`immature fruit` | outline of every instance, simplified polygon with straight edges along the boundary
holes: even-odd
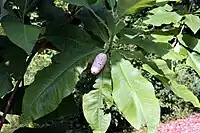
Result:
[[[101,53],[97,55],[93,63],[91,68],[91,72],[93,75],[97,75],[104,67],[107,61],[107,55],[103,53]]]

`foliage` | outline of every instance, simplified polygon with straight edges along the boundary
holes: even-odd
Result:
[[[82,110],[85,118],[93,132],[98,133],[103,133],[109,130],[109,126],[112,126],[114,113],[112,111],[113,107],[132,126],[138,130],[143,127],[146,127],[148,133],[155,133],[160,120],[160,105],[162,110],[163,106],[156,97],[155,91],[157,91],[152,84],[143,73],[150,74],[156,78],[164,88],[172,92],[178,97],[186,102],[190,102],[194,107],[199,108],[200,104],[195,92],[187,88],[186,84],[181,84],[176,73],[177,61],[182,62],[194,69],[199,75],[199,57],[200,51],[198,35],[199,27],[199,16],[192,7],[195,3],[187,1],[182,1],[166,0],[162,1],[150,0],[117,0],[102,1],[98,0],[61,0],[61,6],[58,0],[55,7],[54,0],[45,0],[41,1],[37,0],[30,1],[24,0],[19,1],[7,0],[0,3],[1,7],[1,23],[4,30],[5,34],[0,36],[0,61],[1,65],[0,78],[0,83],[3,88],[0,93],[2,100],[6,98],[6,93],[14,88],[11,94],[16,94],[15,99],[21,108],[19,112],[21,122],[26,124],[46,117],[53,117],[54,113],[64,108],[60,107],[65,103],[65,108],[73,107],[78,110]],[[46,49],[53,49],[58,54],[52,55],[52,60],[36,74],[35,80],[27,83],[24,79],[31,68],[31,62],[37,54],[38,55]],[[90,71],[94,58],[98,53],[104,53],[109,57],[106,65],[102,71],[97,75],[92,75]],[[82,87],[78,86],[82,77],[80,75],[90,78],[89,83],[95,81],[93,86]],[[178,7],[179,4],[190,5],[186,11]],[[127,20],[130,15],[139,20],[132,23]],[[17,93],[21,88],[25,89],[20,94],[21,97],[17,97]],[[137,61],[139,66],[131,64],[131,60]],[[120,49],[121,45],[132,47],[125,49]],[[5,114],[10,113],[9,110],[5,110]],[[78,108],[75,104],[75,99],[80,101],[76,101]],[[155,55],[150,59],[149,55]],[[82,84],[86,84],[86,80]],[[4,107],[7,105],[0,105]]]

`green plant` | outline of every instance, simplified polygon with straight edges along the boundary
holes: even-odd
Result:
[[[12,100],[15,96],[20,88],[25,88],[19,99],[24,101],[18,105],[23,109],[19,112],[21,123],[28,123],[36,120],[56,110],[63,99],[79,92],[81,92],[76,96],[82,98],[81,108],[86,119],[94,133],[105,133],[109,127],[112,118],[111,108],[115,107],[134,128],[139,129],[144,126],[147,127],[147,133],[155,133],[160,119],[160,108],[158,99],[156,97],[153,85],[142,74],[143,72],[148,73],[156,77],[166,89],[172,90],[174,94],[186,101],[190,102],[196,107],[200,107],[200,104],[196,96],[184,85],[177,82],[177,76],[174,69],[176,66],[175,61],[182,61],[195,70],[199,75],[199,40],[196,35],[200,27],[200,20],[197,13],[192,6],[195,5],[194,1],[186,2],[189,7],[185,7],[187,10],[180,13],[176,12],[176,4],[181,1],[168,2],[174,0],[108,0],[104,1],[100,0],[62,0],[68,7],[59,6],[63,8],[56,7],[52,0],[23,0],[19,1],[9,0],[4,0],[0,2],[1,8],[1,23],[6,35],[7,36],[0,36],[0,52],[1,60],[0,78],[0,84],[3,88],[0,92],[0,96],[4,96],[7,92],[13,90],[1,120],[0,127],[2,127],[6,115],[9,111]],[[27,86],[24,86],[24,75],[34,56],[44,50],[49,48],[55,50],[59,53],[52,57],[52,63],[37,73],[34,82]],[[102,71],[96,75],[92,75],[90,71],[91,66],[95,57],[99,53],[107,54],[108,59]],[[86,90],[78,89],[77,84],[79,75],[84,72],[88,76],[96,80],[92,88],[91,86]],[[127,25],[128,15],[135,15],[144,8],[146,12],[142,15],[137,17],[138,21],[130,26]],[[131,60],[137,61],[140,65],[138,68],[131,64]],[[128,49],[120,49],[120,45],[131,45]],[[148,57],[153,54],[153,58]]]

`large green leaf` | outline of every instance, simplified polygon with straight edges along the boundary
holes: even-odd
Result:
[[[118,0],[118,7],[117,5],[119,12],[119,16],[122,16],[126,14],[130,14],[135,13],[138,9],[147,7],[152,6],[155,2],[155,0]]]
[[[92,16],[88,10],[84,10],[80,12],[80,18],[83,22],[84,26],[85,29],[91,32],[97,36],[98,36],[105,42],[107,42],[109,38],[107,29],[104,26],[100,21]]]
[[[143,38],[140,36],[138,35],[141,34],[133,29],[126,29],[128,28],[124,29],[120,32],[121,36],[120,35],[118,42],[116,43],[121,44],[132,44],[136,45],[141,48],[142,48],[146,51],[150,53],[154,53],[161,56],[165,55],[172,47],[171,46],[169,43],[157,42],[153,41],[153,38]]]
[[[139,129],[142,125],[146,124],[148,128],[148,133],[154,133],[156,132],[156,128],[159,122],[160,114],[160,110],[159,103],[155,96],[154,91],[153,85],[146,79],[145,79],[137,69],[132,66],[130,62],[124,59],[118,54],[114,53],[111,60],[112,64],[112,71],[111,71],[113,83],[113,97],[116,104],[119,109],[123,114],[125,118],[129,121],[129,123],[137,129]]]
[[[85,116],[86,119],[90,125],[93,130],[94,133],[105,133],[108,128],[110,124],[111,118],[111,114],[109,113],[105,113],[105,110],[110,108],[111,107],[113,103],[112,96],[111,97],[112,92],[110,72],[108,65],[107,65],[96,81],[95,85],[94,83],[94,88],[96,88],[96,90],[93,90],[83,96],[83,112]]]
[[[0,90],[0,97],[1,97],[6,94],[6,93],[12,89],[13,85],[12,86],[12,81],[9,75],[6,71],[6,70],[2,64],[0,64],[0,87],[1,85]]]
[[[182,16],[181,16],[175,12],[171,12],[171,7],[168,5],[163,6],[165,7],[160,7],[156,8],[151,11],[150,12],[154,15],[148,15],[148,19],[143,22],[146,24],[150,24],[154,26],[161,26],[163,24],[168,24],[175,23],[179,22],[182,18]]]
[[[26,61],[27,55],[25,51],[14,44],[9,40],[7,36],[2,36],[1,34],[0,39],[0,54],[3,61],[2,62],[5,66],[6,67],[6,71],[12,76],[17,79],[21,78],[23,75],[26,69]]]
[[[185,24],[192,30],[195,35],[196,33],[200,28],[200,18],[197,16],[190,14],[189,15],[185,15]]]
[[[80,6],[84,6],[86,8],[100,21],[104,26],[104,27],[108,28],[107,27],[105,23],[94,11],[90,6],[87,0],[62,0],[64,1],[74,5]]]
[[[154,60],[154,61],[159,69],[162,70],[163,74],[158,73],[154,71],[153,71],[151,67],[147,65],[144,65],[143,68],[159,79],[160,79],[162,83],[166,86],[171,88],[174,93],[178,96],[182,98],[186,101],[188,101],[192,103],[195,107],[200,107],[200,104],[196,96],[189,90],[188,90],[186,86],[178,84],[176,80],[176,76],[174,72],[170,69],[169,68],[167,64],[164,60],[158,59],[156,60]],[[168,78],[168,82],[167,80]]]
[[[31,120],[35,120],[51,112],[56,109],[64,97],[65,97],[72,93],[73,90],[77,81],[78,77],[76,69],[78,67],[85,67],[88,61],[92,58],[93,58],[93,55],[101,51],[101,49],[96,48],[88,46],[81,46],[74,48],[73,48],[56,56],[52,64],[48,67],[44,69],[36,75],[36,80],[27,88],[23,101],[23,109],[22,120],[25,122],[30,122]]]
[[[91,39],[90,35],[82,28],[80,28],[80,27],[68,24],[65,24],[65,25],[58,27],[48,27],[46,32],[45,35],[50,42],[60,50],[63,51],[70,49],[71,46],[79,45],[83,45],[87,46],[92,44],[94,45],[101,46],[103,45],[99,42],[95,40]]]
[[[39,34],[45,29],[36,26],[28,25],[23,24],[21,21],[14,17],[10,16],[7,16],[2,19],[2,25],[5,32],[11,41],[23,49],[29,54],[30,54],[39,36]]]

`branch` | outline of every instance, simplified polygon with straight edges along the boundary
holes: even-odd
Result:
[[[22,75],[22,79],[21,77],[17,82],[11,95],[4,110],[3,116],[1,117],[0,124],[0,132],[2,128],[7,114],[10,108],[10,106],[11,106],[16,92],[19,87],[21,82],[23,82],[23,77]],[[36,53],[32,53],[29,57],[26,64],[26,69],[27,71],[27,69],[33,58],[35,54]],[[24,73],[23,76],[25,74],[26,70]]]

